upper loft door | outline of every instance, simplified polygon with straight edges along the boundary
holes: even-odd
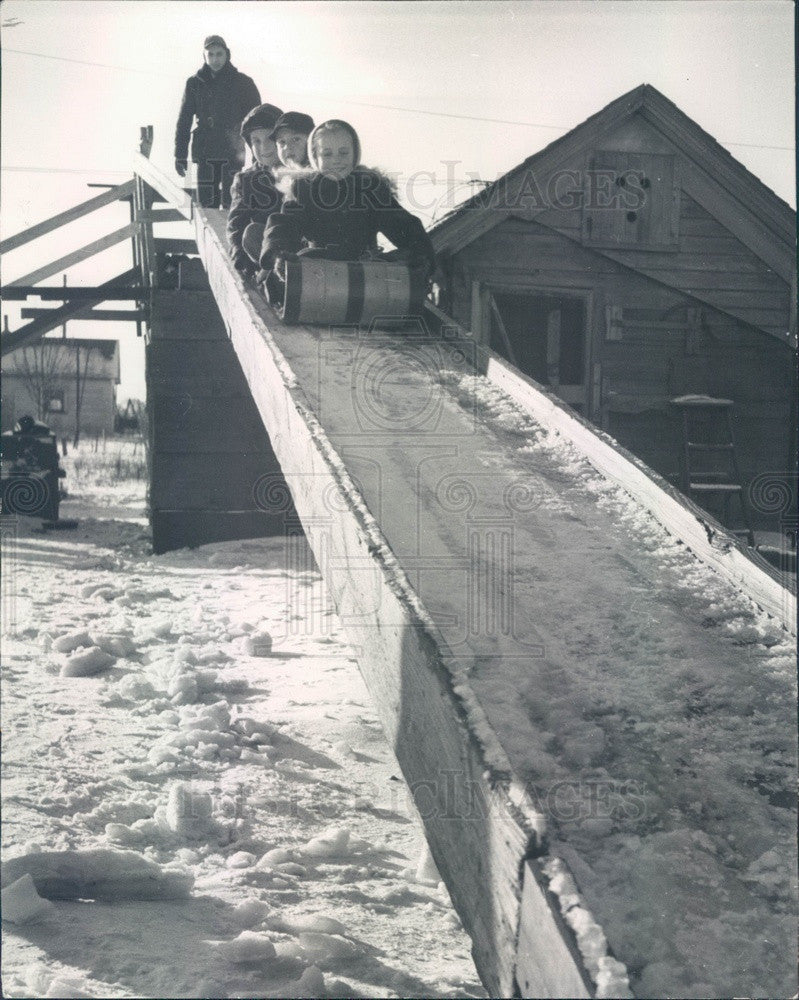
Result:
[[[579,296],[563,295],[559,293],[523,293],[486,290],[490,347],[536,381],[551,388],[559,397],[582,413],[587,413],[586,298]]]

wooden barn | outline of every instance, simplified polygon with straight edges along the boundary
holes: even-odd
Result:
[[[795,212],[653,86],[643,85],[622,96],[443,218],[430,232],[445,275],[442,306],[480,339],[609,433],[672,482],[686,486],[686,464],[694,480],[698,462],[708,483],[725,475],[741,481],[743,497],[753,498],[752,483],[766,474],[788,477],[796,465],[795,313]],[[691,408],[688,437],[705,442],[703,455],[692,447],[686,463],[685,408],[672,400],[688,395],[732,402]],[[730,414],[735,450],[723,447],[730,440],[723,418]],[[710,495],[695,498],[712,508]],[[750,513],[758,520],[756,495]]]
[[[78,426],[81,434],[113,434],[116,411],[116,388],[120,381],[119,342],[113,339],[63,338],[43,338],[39,343],[20,348],[9,353],[3,363],[2,390],[2,430],[10,429],[21,416],[29,414],[43,421],[59,436],[74,437]]]

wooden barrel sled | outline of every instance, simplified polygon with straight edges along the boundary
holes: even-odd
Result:
[[[395,320],[420,315],[427,288],[426,276],[423,269],[410,267],[404,263],[380,261],[342,261],[309,257],[286,262],[286,282],[281,317],[288,324],[370,325],[375,319]]]

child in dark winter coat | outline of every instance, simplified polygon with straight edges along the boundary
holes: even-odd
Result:
[[[283,166],[289,169],[298,169],[308,166],[307,145],[308,138],[314,127],[314,121],[310,116],[299,112],[287,112],[276,122],[272,135],[276,145],[278,158]]]
[[[174,150],[176,172],[182,177],[186,176],[190,139],[192,160],[197,166],[198,200],[205,207],[229,207],[231,182],[235,173],[244,164],[244,151],[239,136],[240,124],[247,113],[261,101],[258,88],[250,77],[238,71],[230,62],[230,51],[221,36],[211,35],[204,41],[204,64],[196,74],[187,80],[176,127]],[[196,118],[196,126],[192,132],[192,125]]]
[[[290,190],[280,212],[270,216],[266,227],[260,260],[261,267],[284,278],[284,259],[300,253],[340,260],[356,260],[373,255],[377,232],[383,233],[398,249],[392,258],[405,260],[410,266],[423,268],[430,274],[434,267],[434,250],[420,220],[400,206],[387,179],[380,173],[360,165],[360,142],[353,127],[342,120],[330,120],[316,127],[308,138],[308,154],[312,170],[296,173],[291,180]]]
[[[270,214],[279,210],[283,197],[276,187],[274,171],[279,165],[278,153],[272,136],[276,123],[285,117],[280,109],[270,104],[262,104],[252,110],[241,124],[241,136],[252,152],[254,161],[252,165],[236,174],[232,187],[232,201],[227,224],[228,243],[235,268],[247,279],[255,274],[265,227]]]

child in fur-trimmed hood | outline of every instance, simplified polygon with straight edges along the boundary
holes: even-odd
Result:
[[[360,141],[354,128],[342,120],[329,120],[316,127],[308,138],[309,169],[288,175],[289,187],[281,212],[270,215],[265,232],[260,261],[261,267],[266,270],[273,268],[282,277],[282,259],[302,252],[339,260],[358,260],[373,253],[378,232],[383,234],[398,248],[392,258],[404,260],[412,267],[421,267],[431,274],[435,261],[433,247],[419,219],[403,208],[396,199],[388,179],[379,172],[360,165]]]

